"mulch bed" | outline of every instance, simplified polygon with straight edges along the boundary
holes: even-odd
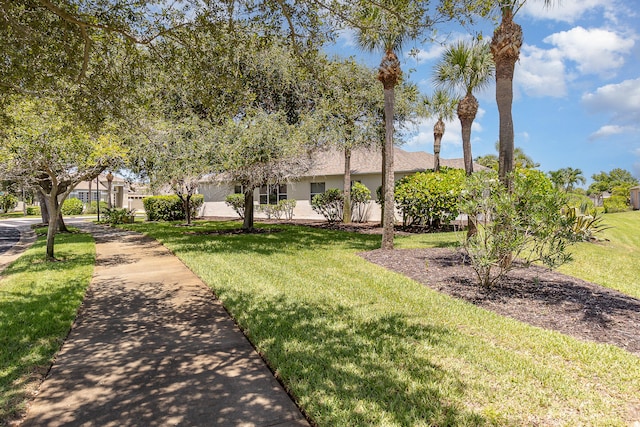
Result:
[[[601,286],[537,266],[512,271],[498,286],[489,290],[477,284],[477,277],[460,252],[442,248],[385,251],[377,250],[359,254],[366,260],[406,276],[439,291],[495,312],[535,326],[553,330],[581,339],[616,345],[640,357],[640,300]]]

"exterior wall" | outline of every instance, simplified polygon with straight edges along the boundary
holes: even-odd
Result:
[[[321,215],[313,211],[311,204],[311,183],[325,183],[325,190],[332,188],[343,189],[343,176],[338,175],[322,176],[307,177],[287,184],[287,198],[297,200],[294,212],[294,219],[324,219]],[[202,215],[206,217],[216,216],[227,217],[237,217],[236,212],[224,202],[227,195],[234,193],[234,185],[227,183],[202,183],[199,187],[199,193],[203,194],[205,202],[203,208]],[[358,181],[365,185],[371,192],[372,199],[367,208],[369,221],[379,221],[381,217],[380,205],[374,201],[377,200],[376,192],[381,183],[381,174],[352,174],[352,181]],[[254,204],[259,205],[259,192],[257,189],[254,194]],[[397,173],[395,177],[396,181],[412,173]],[[265,218],[265,215],[255,210],[255,218]]]
[[[635,187],[631,188],[630,193],[631,205],[634,210],[640,210],[640,185],[639,187]]]

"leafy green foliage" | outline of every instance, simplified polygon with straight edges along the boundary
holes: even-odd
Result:
[[[26,211],[27,215],[32,216],[40,216],[41,214],[41,210],[40,206],[28,206],[26,209]]]
[[[343,192],[336,188],[326,189],[324,193],[315,195],[312,200],[311,205],[314,211],[324,216],[329,223],[334,223],[342,220],[343,198]]]
[[[165,195],[163,196],[152,196],[143,198],[143,203],[148,221],[174,221],[187,219],[184,209],[184,205],[181,199],[175,195]],[[192,202],[191,204],[192,214],[193,216],[204,202],[204,198],[202,194],[197,194],[192,197]]]
[[[85,213],[90,214],[97,214],[98,210],[98,204],[95,200],[93,201],[92,201],[86,206]],[[101,213],[107,210],[108,208],[108,203],[104,201],[100,201],[99,204],[100,211]]]
[[[609,228],[604,222],[605,220],[604,216],[596,211],[595,209],[589,210],[588,205],[584,204],[580,208],[568,206],[562,211],[572,225],[572,229],[577,241],[591,241],[596,240],[595,234],[599,233]]]
[[[638,185],[638,180],[628,171],[620,168],[616,168],[608,172],[602,172],[592,175],[592,179],[593,181],[588,190],[588,194],[599,194],[605,192],[613,193],[615,187],[623,187],[619,191],[628,195],[628,190],[632,187]]]
[[[371,192],[365,185],[359,182],[355,182],[351,187],[350,193],[352,208],[352,219],[356,222],[365,222],[368,218],[369,203],[371,199]]]
[[[447,225],[459,215],[459,198],[465,182],[465,174],[462,169],[442,168],[440,172],[427,171],[414,174],[403,178],[396,184],[395,193],[396,206],[402,213],[403,225],[408,226],[431,226],[437,228]]]
[[[104,210],[103,222],[111,225],[126,224],[134,222],[135,216],[135,210],[131,209],[123,208],[108,208]]]
[[[63,215],[81,215],[84,209],[84,205],[81,200],[76,198],[72,198],[64,201],[62,206],[61,211]]]
[[[245,202],[245,198],[243,194],[231,194],[226,196],[225,203],[235,211],[242,220],[244,217]]]
[[[566,202],[564,195],[558,191],[542,172],[530,169],[516,171],[512,179],[513,191],[509,192],[499,181],[494,171],[476,173],[467,179],[461,205],[462,212],[479,219],[477,233],[464,240],[463,245],[480,283],[488,287],[495,285],[512,269],[520,266],[527,267],[533,262],[540,262],[550,268],[554,268],[570,260],[572,255],[567,250],[569,245],[580,239],[574,232],[575,217],[564,215],[562,209]]]
[[[582,183],[583,185],[586,181],[584,177],[581,169],[575,169],[571,167],[566,167],[568,168],[563,168],[556,171],[550,171],[549,174],[551,181],[555,184],[557,188],[563,190],[564,192],[568,192],[572,191],[577,183]]]
[[[623,196],[619,195],[612,195],[612,196],[603,200],[604,212],[607,213],[615,213],[624,212],[630,209],[629,200],[628,202],[628,197]]]
[[[0,211],[6,213],[16,208],[18,201],[17,197],[14,195],[9,193],[5,193],[7,194],[0,195]]]

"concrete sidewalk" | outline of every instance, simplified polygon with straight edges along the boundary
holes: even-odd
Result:
[[[23,426],[307,426],[306,420],[213,294],[196,276],[163,246],[138,234],[92,225],[84,225],[96,238],[97,259],[94,277],[78,317],[51,370],[29,410]]]

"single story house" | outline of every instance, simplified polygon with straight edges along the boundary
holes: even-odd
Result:
[[[313,156],[311,169],[307,171],[305,175],[294,181],[279,185],[264,186],[254,193],[254,200],[256,204],[276,203],[284,199],[295,199],[294,219],[324,219],[311,208],[311,200],[314,196],[331,188],[343,189],[344,165],[344,152],[336,149],[317,151]],[[353,150],[351,158],[351,180],[361,182],[371,191],[372,199],[368,207],[368,220],[377,221],[381,217],[379,204],[375,203],[376,192],[382,181],[381,167],[382,163],[381,150],[363,149]],[[229,194],[241,193],[242,189],[237,183],[210,179],[199,184],[199,191],[204,197],[203,216],[214,216],[233,217],[238,215],[224,201]],[[408,175],[432,169],[434,164],[434,155],[424,152],[410,152],[394,147],[394,168],[396,181]],[[441,159],[440,165],[449,167],[463,169],[464,165],[463,159]],[[486,169],[482,166],[474,164],[475,170]],[[256,210],[255,216],[259,218],[264,216]]]
[[[119,208],[125,208],[139,210],[144,210],[142,200],[148,193],[145,188],[134,186],[124,178],[112,174],[113,178],[111,184],[111,198],[112,206]],[[109,195],[107,174],[100,174],[97,178],[90,181],[81,181],[70,194],[68,198],[76,198],[80,200],[85,204],[98,199],[107,203]]]
[[[640,210],[640,186],[635,186],[630,189],[630,195],[631,205],[634,210]]]

